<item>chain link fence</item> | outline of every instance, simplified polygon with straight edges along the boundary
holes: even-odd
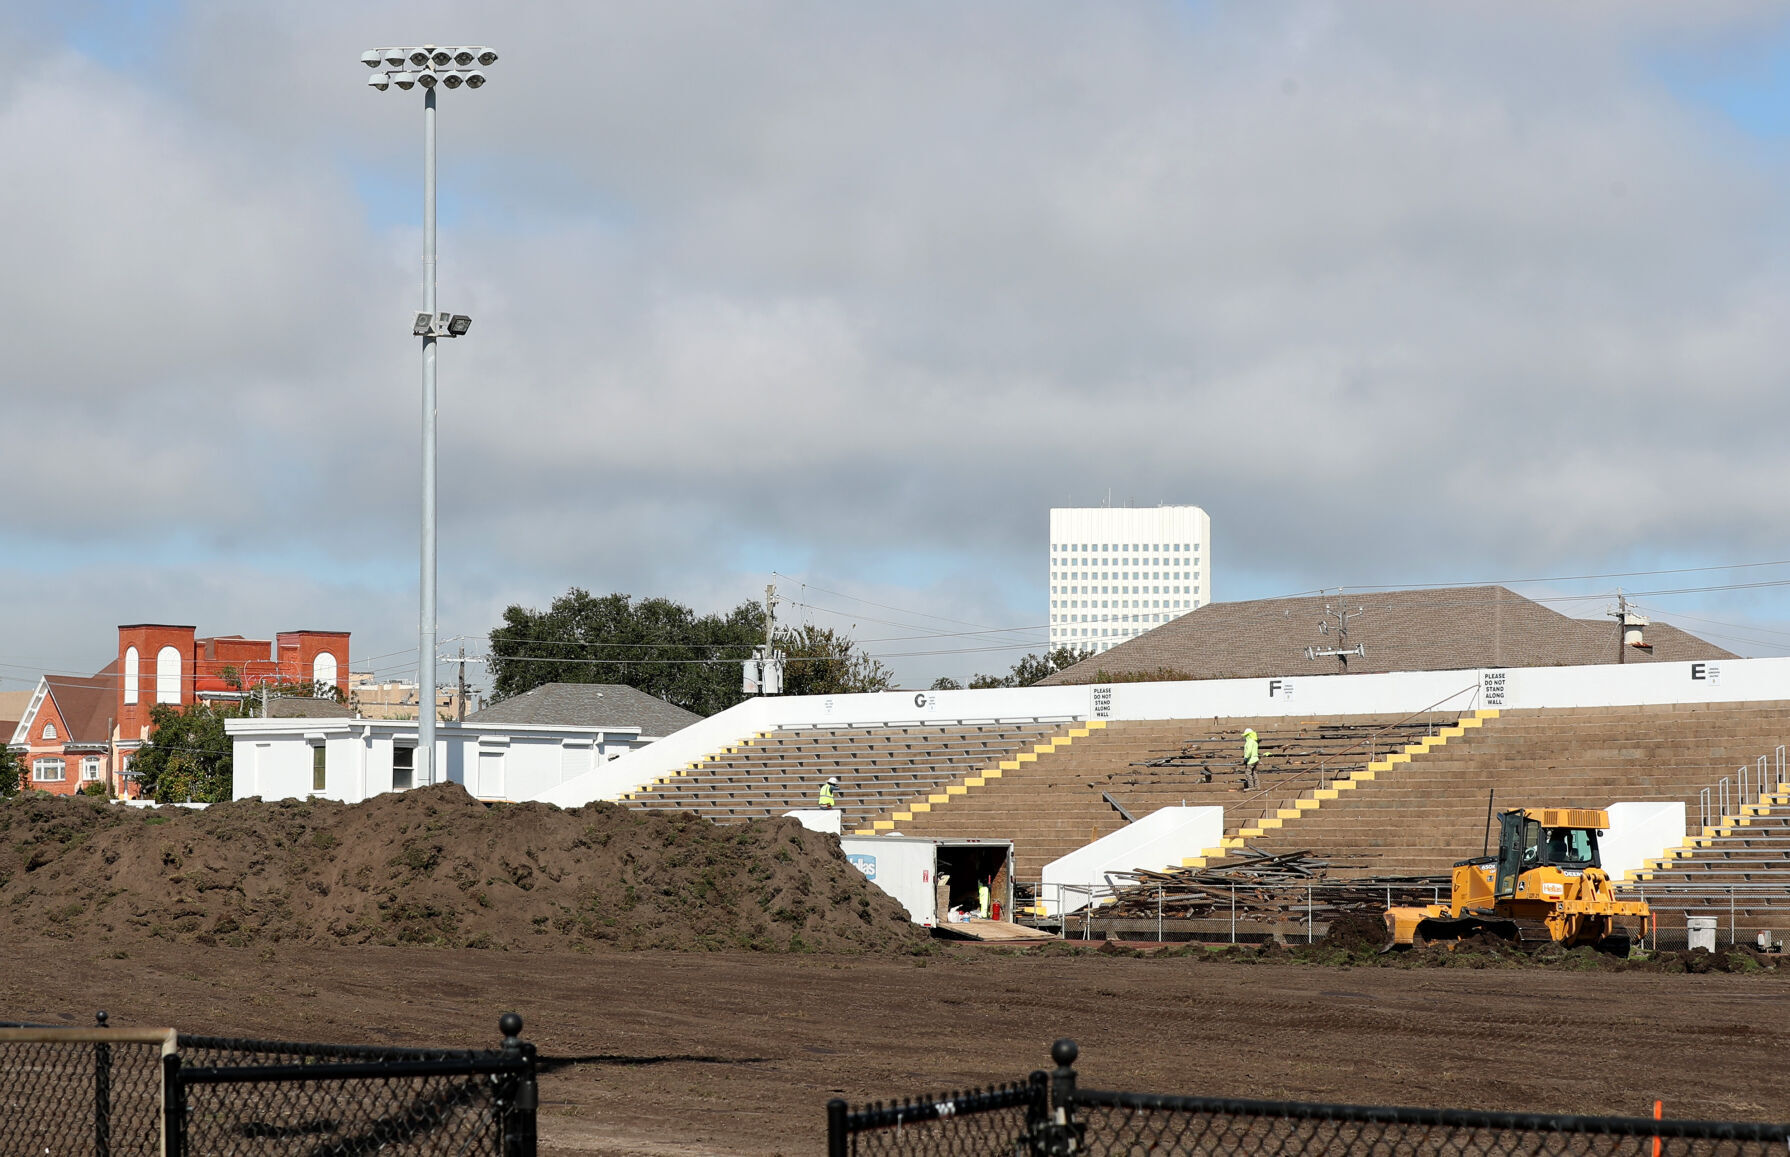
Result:
[[[520,1040],[521,1018],[509,1013],[500,1020],[503,1048],[485,1051],[344,1046],[179,1035],[170,1030],[109,1030],[103,1027],[0,1026],[0,1154],[195,1157],[332,1157],[375,1153],[397,1157],[534,1157],[538,1062],[533,1046]]]
[[[1078,1049],[1065,1039],[1053,1047],[1054,1073],[1034,1072],[1029,1082],[986,1094],[968,1095],[929,1104],[927,1098],[851,1111],[843,1100],[829,1103],[829,1157],[894,1157],[907,1154],[1028,1157],[1319,1157],[1777,1157],[1790,1142],[1790,1125],[1524,1114],[1181,1097],[1078,1089],[1073,1065]]]
[[[103,1015],[100,1028],[79,1031],[77,1040],[69,1028],[12,1023],[0,1025],[0,1154],[92,1153],[100,1157],[130,1157],[160,1154],[163,1117],[161,1099],[163,1057],[173,1050],[174,1033],[166,1030],[105,1029]]]

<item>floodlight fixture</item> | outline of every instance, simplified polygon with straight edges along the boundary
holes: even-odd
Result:
[[[430,61],[435,68],[444,69],[450,66],[454,61],[455,53],[453,49],[443,48],[436,48],[431,52]]]
[[[462,336],[470,329],[471,319],[468,315],[456,315],[450,317],[447,327],[449,337],[457,337]]]
[[[434,317],[430,312],[417,312],[414,317],[413,336],[428,336],[432,332]]]
[[[379,72],[369,76],[367,81],[368,85],[380,91],[386,91],[390,85],[390,75],[384,72]]]
[[[487,79],[483,72],[476,70],[465,73],[465,87],[474,90],[481,88],[486,83]]]
[[[416,74],[416,81],[418,85],[426,90],[436,87],[439,79],[433,71],[423,71]]]
[[[400,90],[408,91],[415,87],[417,82],[415,74],[407,71],[388,73],[392,81]]]
[[[456,72],[446,72],[441,77],[441,82],[444,87],[450,90],[455,90],[462,86],[464,82],[464,77]]]
[[[409,50],[402,48],[389,48],[384,50],[384,62],[389,68],[398,69],[404,68],[407,62]]]
[[[361,59],[369,68],[379,68],[384,62],[384,50],[375,49],[362,54]]]
[[[477,62],[480,66],[487,67],[495,63],[498,59],[498,54],[490,49],[480,46],[477,50]]]
[[[462,68],[470,67],[476,63],[478,49],[473,47],[462,47],[454,50],[453,61],[456,65]]]
[[[426,48],[416,48],[409,51],[407,59],[409,64],[412,68],[419,69],[427,68],[430,64],[430,50]]]

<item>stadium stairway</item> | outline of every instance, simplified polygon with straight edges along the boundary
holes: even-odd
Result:
[[[1718,943],[1753,942],[1759,932],[1770,932],[1778,940],[1790,927],[1790,783],[1778,782],[1756,799],[1687,838],[1681,848],[1670,849],[1633,876],[1623,889],[1649,902],[1662,929],[1670,932],[1685,928],[1690,916],[1713,916],[1717,921]]]
[[[1067,730],[1061,723],[988,722],[870,727],[804,728],[767,732],[692,763],[621,799],[624,805],[637,808],[693,811],[717,822],[742,822],[816,806],[819,787],[831,776],[841,780],[836,792],[845,828],[870,824],[873,818],[917,794],[942,791],[999,765]]]
[[[1045,864],[1118,829],[1133,819],[1172,805],[1224,807],[1228,832],[1252,822],[1274,822],[1280,795],[1241,789],[1241,731],[1251,725],[1258,731],[1268,783],[1291,776],[1328,787],[1377,765],[1388,754],[1401,759],[1412,746],[1433,743],[1452,715],[1435,719],[1368,716],[1309,719],[1090,722],[997,767],[991,774],[970,777],[899,805],[859,830],[863,833],[1013,839],[1018,879],[1038,879]]]
[[[1488,800],[1499,810],[1524,806],[1604,807],[1616,801],[1682,802],[1695,817],[1700,791],[1781,741],[1787,720],[1785,703],[1522,710],[1504,712],[1496,723],[1465,731],[1440,749],[1374,769],[1353,788],[1275,827],[1246,824],[1226,843],[1272,854],[1306,849],[1332,861],[1337,875],[1446,873],[1457,861],[1480,853],[1485,838]]]

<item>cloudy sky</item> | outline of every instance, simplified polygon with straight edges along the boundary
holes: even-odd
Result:
[[[1549,578],[1524,594],[1593,596],[1554,606],[1590,615],[1622,584],[1658,615],[1747,653],[1790,653],[1790,563],[1789,540],[1790,22],[1782,5],[1726,3],[920,2],[312,2],[7,0],[0,17],[11,65],[0,76],[1,397],[0,690],[108,661],[119,621],[192,622],[205,634],[352,629],[357,665],[400,673],[415,661],[419,357],[407,320],[420,295],[421,95],[367,89],[361,50],[424,41],[491,44],[503,55],[484,90],[441,96],[442,305],[477,319],[441,356],[441,635],[482,637],[510,602],[541,606],[570,586],[672,596],[709,611],[760,595],[773,571],[810,620],[854,631],[911,683],[1005,666],[1044,639],[1046,510],[1053,505],[1199,503],[1212,515],[1214,595],[1237,600],[1331,587]],[[1030,628],[991,643],[971,627]]]

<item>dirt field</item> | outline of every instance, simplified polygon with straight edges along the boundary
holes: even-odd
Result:
[[[1780,1071],[1790,1040],[1790,978],[1782,975],[1675,975],[1514,970],[1336,968],[1103,957],[1015,957],[957,948],[930,958],[682,953],[530,953],[378,947],[235,949],[152,943],[119,960],[69,942],[11,940],[0,947],[0,1019],[84,1020],[104,1006],[117,1024],[169,1024],[187,1031],[335,1041],[462,1045],[495,1044],[498,1013],[518,1009],[543,1054],[607,1057],[543,1078],[542,1151],[558,1154],[819,1153],[824,1145],[824,1102],[835,1095],[857,1102],[1019,1078],[1046,1063],[1048,1041],[1059,1034],[1079,1039],[1085,1085],[1145,1091],[1644,1115],[1659,1096],[1669,1116],[1790,1120],[1790,1085]]]

